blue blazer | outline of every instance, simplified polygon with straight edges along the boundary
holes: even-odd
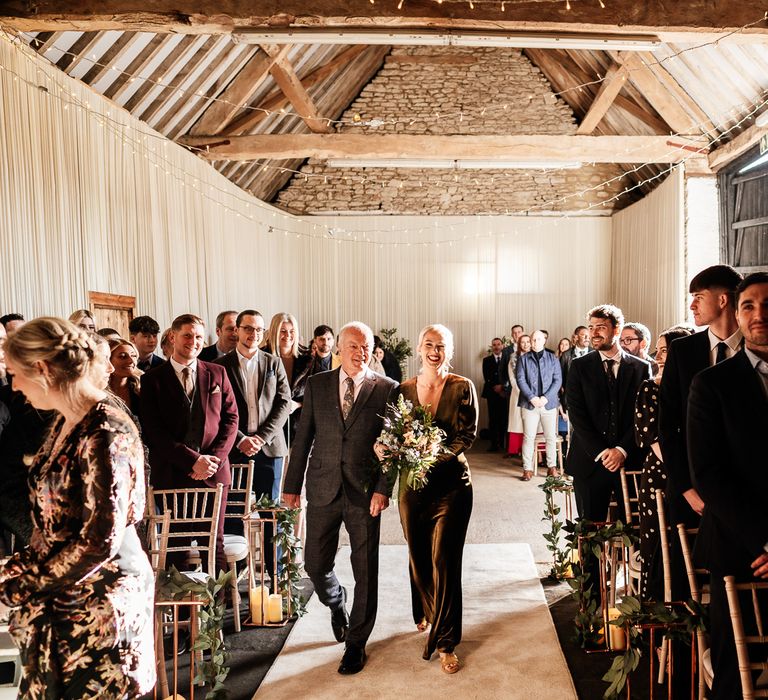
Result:
[[[518,406],[533,410],[534,406],[530,403],[531,399],[538,396],[538,385],[539,373],[541,371],[542,385],[547,402],[545,409],[550,410],[559,406],[558,392],[562,384],[562,375],[559,361],[552,353],[544,351],[538,364],[532,351],[519,356],[516,368],[516,378],[520,393],[518,400]]]

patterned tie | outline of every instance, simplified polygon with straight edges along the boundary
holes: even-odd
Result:
[[[342,410],[343,419],[346,421],[352,409],[354,402],[354,383],[353,379],[348,377],[345,381],[347,386],[343,399]]]
[[[189,367],[184,367],[182,370],[183,387],[186,395],[188,399],[191,399],[194,391],[194,384],[191,375],[191,371]]]
[[[719,342],[716,346],[717,351],[715,363],[717,364],[728,358],[726,353],[728,348],[725,342]]]

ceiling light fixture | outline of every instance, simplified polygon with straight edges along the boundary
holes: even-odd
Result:
[[[266,31],[260,28],[238,30],[231,35],[237,41],[252,44],[323,44],[338,45],[357,44],[380,45],[434,45],[480,47],[502,47],[631,51],[653,51],[662,45],[660,39],[652,35],[594,34],[566,34],[490,32],[413,31],[403,30],[394,31],[338,30],[329,29],[323,30],[298,28]]]
[[[575,169],[582,166],[582,162],[529,161],[465,159],[458,160],[448,159],[413,159],[403,158],[401,159],[330,159],[326,161],[327,167],[338,168],[393,168],[416,169],[449,169],[456,170],[479,169],[534,169],[538,170],[553,169]]]

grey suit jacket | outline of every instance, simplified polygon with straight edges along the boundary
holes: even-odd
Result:
[[[342,488],[347,498],[356,505],[365,506],[369,503],[373,492],[389,495],[390,490],[386,476],[379,469],[373,446],[381,431],[387,403],[395,402],[398,384],[387,377],[368,371],[347,421],[342,418],[339,391],[340,369],[311,376],[307,383],[301,417],[293,444],[284,483],[283,493],[300,494],[306,474],[306,494],[310,504],[320,506],[330,504]]]
[[[258,428],[255,434],[266,442],[261,451],[267,458],[285,457],[288,453],[283,427],[290,413],[291,391],[282,361],[277,357],[259,350],[257,355],[258,369]],[[214,361],[225,368],[234,392],[238,407],[239,419],[237,436],[235,446],[248,434],[248,410],[244,384],[237,351],[233,350]]]

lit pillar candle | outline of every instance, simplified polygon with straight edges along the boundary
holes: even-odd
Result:
[[[258,585],[249,590],[249,598],[251,619],[254,624],[264,624],[265,620],[265,614],[267,610],[268,595],[268,588],[265,586]]]
[[[283,613],[283,602],[281,594],[270,594],[268,598],[268,606],[267,613],[269,622],[273,623],[282,621]]]
[[[610,635],[610,646],[613,651],[621,651],[626,649],[626,638],[625,629],[622,627],[614,625],[609,625]],[[616,608],[609,608],[608,614],[609,621],[618,619],[621,615],[620,611]]]

